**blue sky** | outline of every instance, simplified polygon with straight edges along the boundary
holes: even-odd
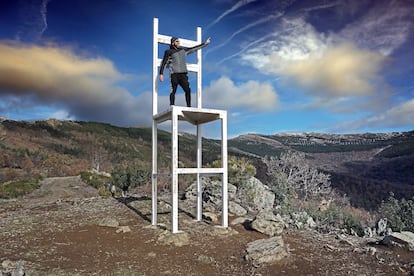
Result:
[[[35,120],[52,118],[104,122],[120,126],[151,126],[152,101],[152,39],[153,17],[159,18],[159,33],[195,40],[197,26],[202,28],[203,40],[211,36],[212,43],[202,50],[203,62],[203,107],[228,110],[228,136],[232,137],[246,133],[312,132],[345,133],[408,131],[414,128],[414,0],[351,0],[345,1],[301,0],[246,0],[178,1],[98,0],[1,0],[0,5],[0,117],[22,120]],[[161,111],[168,106],[169,84],[168,80],[159,84]],[[185,105],[184,92],[179,87],[176,97],[176,105]],[[214,124],[206,126],[204,136],[216,136]],[[190,80],[193,93],[196,88],[195,76],[191,72]],[[162,53],[167,46],[161,45],[159,49]]]

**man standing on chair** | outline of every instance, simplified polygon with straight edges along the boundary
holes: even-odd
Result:
[[[169,68],[170,74],[171,86],[170,101],[170,105],[175,105],[175,95],[178,85],[180,85],[184,91],[187,105],[187,107],[191,107],[191,91],[187,73],[186,56],[187,55],[196,51],[206,46],[210,43],[210,37],[203,43],[199,45],[190,48],[186,47],[181,47],[178,37],[172,37],[171,40],[170,48],[165,51],[163,59],[160,67],[159,78],[162,83],[164,81],[164,77],[163,73],[166,66]]]

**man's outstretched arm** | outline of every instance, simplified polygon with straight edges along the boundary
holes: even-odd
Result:
[[[209,44],[210,44],[211,40],[210,36],[205,42],[199,45],[193,47],[187,48],[185,50],[187,54],[193,53],[194,52],[205,47]]]

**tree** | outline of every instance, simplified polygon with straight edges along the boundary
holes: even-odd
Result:
[[[112,178],[112,184],[122,190],[122,195],[125,197],[130,188],[135,188],[133,187],[141,186],[149,182],[151,178],[151,172],[147,169],[139,167],[139,168],[135,167],[118,167],[114,168],[111,174]]]
[[[131,184],[131,181],[130,176],[126,168],[119,167],[115,167],[111,173],[112,179],[112,184],[122,190],[122,195],[125,196],[125,194],[128,190]]]
[[[289,152],[282,153],[279,158],[272,156],[264,158],[264,162],[267,166],[267,172],[272,178],[270,185],[280,202],[277,203],[282,203],[292,197],[298,197],[300,200],[305,201],[312,199],[319,199],[331,193],[330,175],[319,172],[316,169],[309,166],[306,161],[305,154],[300,152],[287,151]]]

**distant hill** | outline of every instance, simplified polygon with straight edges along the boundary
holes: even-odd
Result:
[[[307,133],[266,135],[254,134],[242,135],[229,141],[229,148],[238,149],[247,155],[261,157],[268,155],[278,155],[285,150],[294,150],[306,153],[307,159],[314,166],[327,173],[331,174],[332,185],[344,194],[348,195],[355,206],[369,209],[375,207],[392,192],[399,198],[410,198],[414,196],[414,131],[409,132],[350,134],[341,135],[333,134]]]
[[[414,194],[414,131],[406,132],[370,134],[353,134],[343,135],[312,133],[280,134],[271,135],[247,134],[228,140],[228,154],[248,158],[257,168],[257,177],[266,183],[266,170],[260,159],[267,155],[278,156],[281,152],[292,150],[304,152],[312,165],[332,175],[332,185],[341,192],[349,196],[353,204],[358,207],[375,208],[392,190],[397,197],[411,198]],[[76,175],[85,170],[96,170],[110,172],[117,166],[139,166],[151,170],[151,152],[152,134],[151,128],[139,127],[118,127],[103,123],[89,122],[51,120],[30,122],[0,119],[0,182],[37,176],[67,176]],[[179,161],[182,166],[196,167],[196,137],[182,132],[179,138]],[[171,152],[170,133],[158,130],[159,168],[168,172]],[[203,139],[203,164],[210,163],[220,157],[220,141],[212,139]]]
[[[52,120],[28,122],[3,119],[0,123],[0,182],[34,176],[43,176],[43,177],[76,175],[83,171],[95,169],[101,171],[110,172],[117,166],[138,166],[150,169],[152,160],[152,128],[138,127],[119,127],[103,123]],[[179,143],[180,164],[187,166],[196,166],[196,138],[185,134],[180,136]],[[159,167],[167,169],[170,165],[171,146],[169,133],[159,129],[158,136]],[[220,148],[216,141],[212,140],[205,143],[205,149],[204,160],[215,160],[220,152]]]

